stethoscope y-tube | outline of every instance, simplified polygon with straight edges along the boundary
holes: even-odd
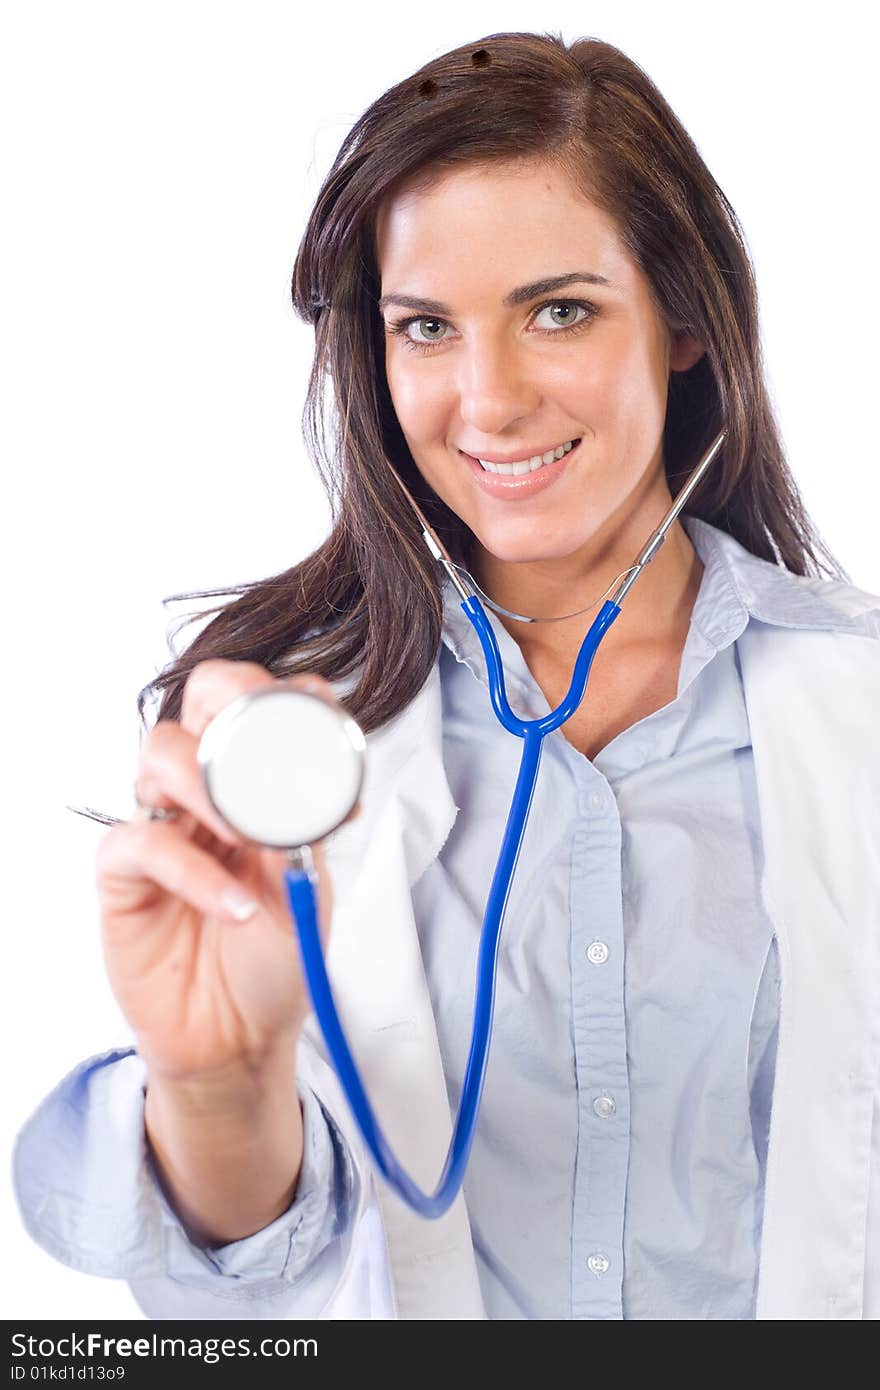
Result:
[[[401,1166],[385,1138],[370,1105],[340,1023],[326,969],[319,935],[316,899],[317,878],[307,843],[290,850],[284,878],[313,1007],[332,1061],[364,1141],[380,1174],[403,1201],[425,1218],[438,1218],[450,1207],[462,1183],[473,1141],[489,1054],[501,929],[536,783],[544,738],[572,717],[582,702],[595,652],[620,612],[623,599],[664,541],[668,531],[722,445],[727,432],[722,429],[675,500],[671,509],[603,604],[580,646],[567,695],[556,709],[539,720],[520,720],[509,708],[499,647],[480,598],[505,613],[482,593],[471,575],[453,562],[398,476],[394,474],[421,522],[424,539],[434,557],[442,564],[463,600],[461,606],[479,638],[486,661],[492,707],[502,726],[524,742],[517,781],[485,913],[478,955],[474,1022],[458,1115],[438,1186],[432,1194],[422,1191]],[[511,613],[522,621],[542,621]]]

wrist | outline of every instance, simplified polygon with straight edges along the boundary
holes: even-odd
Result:
[[[179,1112],[193,1117],[238,1111],[261,1103],[265,1097],[279,1093],[279,1088],[295,1084],[296,1064],[296,1050],[299,1034],[299,1030],[274,1044],[269,1052],[235,1058],[219,1066],[183,1071],[170,1071],[154,1064],[142,1053],[147,1066],[146,1088],[153,1093],[154,1101],[161,1099]]]
[[[303,1152],[303,1117],[296,1087],[295,1046],[290,1046],[255,1065],[252,1059],[238,1061],[191,1076],[169,1076],[147,1070],[144,1115],[147,1148],[158,1183],[191,1239],[201,1245],[224,1245],[263,1229],[290,1207],[298,1184]]]

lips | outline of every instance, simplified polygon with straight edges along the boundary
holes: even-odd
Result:
[[[548,462],[552,462],[558,449],[562,448],[564,452],[568,452],[579,439],[576,435],[558,444],[550,444],[543,447],[534,447],[530,449],[525,449],[515,457],[498,457],[489,452],[478,455],[468,455],[477,459],[485,465],[490,465],[485,471],[493,471],[497,466],[506,469],[512,465],[517,466],[528,465],[527,471],[532,471],[531,467],[532,461],[537,460],[543,465],[545,455],[550,454]]]
[[[577,455],[582,441],[579,440],[569,451],[560,458],[531,472],[518,476],[491,473],[483,469],[476,458],[459,449],[459,453],[469,472],[481,489],[490,496],[510,500],[520,500],[531,497],[553,485],[564,473],[569,461]]]

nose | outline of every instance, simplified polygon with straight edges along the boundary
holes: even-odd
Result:
[[[475,435],[498,436],[522,419],[530,417],[537,411],[542,395],[541,383],[536,379],[534,358],[527,364],[526,353],[518,351],[517,345],[503,341],[500,335],[490,338],[488,334],[473,340],[465,350],[459,352],[457,384],[461,420]]]

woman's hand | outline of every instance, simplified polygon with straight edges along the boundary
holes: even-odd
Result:
[[[152,1076],[173,1080],[209,1080],[231,1069],[257,1069],[295,1043],[311,1005],[284,885],[285,851],[250,846],[212,809],[196,758],[201,735],[212,718],[239,695],[275,684],[308,689],[338,705],[333,689],[322,677],[301,675],[280,681],[256,663],[209,659],[194,667],[185,684],[180,721],[160,720],[143,739],[136,785],[137,800],[151,806],[183,808],[178,818],[166,821],[137,818],[114,826],[99,843],[96,866],[104,957],[113,992],[136,1036],[138,1049]],[[319,927],[326,943],[332,911],[332,891],[321,841],[312,846],[318,885]],[[236,907],[256,902],[253,915],[236,917]],[[357,804],[348,819],[360,813]]]

